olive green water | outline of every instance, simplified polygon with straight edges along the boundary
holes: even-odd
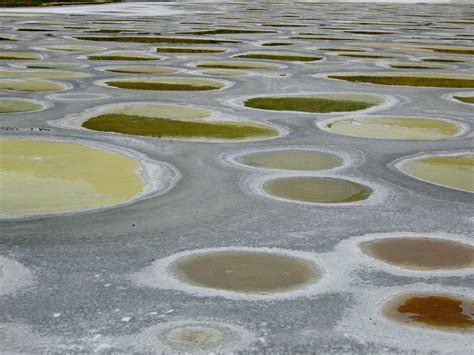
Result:
[[[252,53],[247,53],[234,56],[238,58],[259,59],[271,60],[288,61],[304,61],[302,62],[321,60],[322,57],[301,53],[285,52],[256,52]]]
[[[211,62],[200,62],[195,66],[202,68],[225,69],[247,69],[245,70],[254,69],[278,69],[282,67],[276,64],[275,64],[245,61],[213,61]]]
[[[258,97],[249,99],[244,102],[244,106],[259,109],[282,111],[290,111],[309,112],[320,113],[341,112],[362,110],[367,109],[384,101],[375,97],[355,95],[351,96],[341,95],[315,95],[313,96],[304,96],[298,97],[294,96],[282,97]]]
[[[297,201],[315,203],[346,203],[359,201],[367,199],[371,195],[372,191],[369,187],[350,181],[336,178],[318,177],[289,177],[287,178],[280,178],[266,182],[263,187],[266,192],[277,197]]]
[[[459,76],[441,75],[437,76],[433,75],[411,74],[404,75],[388,74],[369,75],[363,74],[352,75],[348,74],[332,75],[332,74],[327,77],[334,79],[356,82],[384,85],[415,86],[437,87],[460,88],[474,88],[474,77],[469,75]]]
[[[222,88],[226,85],[224,82],[208,79],[198,79],[179,77],[174,77],[172,78],[158,78],[136,79],[129,79],[109,80],[105,82],[108,86],[125,89],[142,90],[154,90],[177,91],[198,91],[217,90]]]
[[[174,120],[160,117],[151,117],[135,116],[115,114],[104,114],[90,119],[83,123],[83,127],[94,130],[156,137],[195,138],[224,139],[242,139],[256,137],[270,137],[279,135],[277,131],[267,126],[256,124],[232,122],[214,122]]]
[[[455,99],[460,101],[464,103],[474,104],[474,96],[453,96]]]

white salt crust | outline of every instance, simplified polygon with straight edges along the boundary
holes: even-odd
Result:
[[[32,272],[20,263],[13,259],[2,256],[0,256],[0,297],[3,296],[14,293],[21,289],[32,285],[34,281]]]

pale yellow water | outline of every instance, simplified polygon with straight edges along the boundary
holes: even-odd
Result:
[[[43,92],[62,91],[67,88],[62,84],[54,82],[44,80],[24,79],[0,79],[0,90],[18,91],[33,92]]]
[[[336,121],[326,125],[326,128],[336,133],[352,136],[368,138],[391,139],[411,139],[415,140],[432,139],[440,139],[449,137],[455,135],[460,131],[460,127],[454,123],[442,120],[424,118],[408,117],[361,117]]]
[[[333,168],[342,165],[343,162],[341,158],[333,154],[323,152],[307,150],[278,150],[276,151],[271,151],[251,153],[243,156],[238,159],[238,161],[246,165],[271,169],[294,170],[310,171],[313,170],[324,170]]]
[[[26,100],[18,99],[0,98],[0,113],[11,113],[26,112],[35,111],[40,109],[44,106],[39,103]]]
[[[79,78],[87,77],[86,73],[69,71],[48,69],[32,70],[8,70],[0,69],[0,77],[5,78],[31,78],[54,79],[60,79]]]
[[[139,173],[140,165],[137,161],[116,153],[108,152],[77,143],[57,142],[34,140],[19,140],[0,140],[0,214],[13,215],[17,216],[22,215],[68,212],[108,206],[128,201],[144,191],[144,182]]]
[[[239,70],[223,69],[221,70],[216,70],[204,71],[203,74],[214,76],[241,76],[249,74],[247,73],[249,72]]]
[[[451,188],[459,189],[465,191],[474,192],[474,154],[465,154],[454,156],[436,156],[426,157],[405,162],[402,166],[402,170],[419,179]]]
[[[121,73],[147,74],[169,74],[174,73],[179,71],[181,69],[168,67],[148,66],[117,66],[115,67],[110,67],[105,70],[107,71]]]
[[[99,46],[81,45],[57,45],[53,46],[49,46],[45,48],[49,50],[60,51],[76,51],[80,52],[85,51],[101,51],[107,49],[104,47]]]

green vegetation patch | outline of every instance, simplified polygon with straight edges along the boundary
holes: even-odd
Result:
[[[235,28],[236,29],[228,28],[219,28],[217,29],[205,30],[186,32],[178,33],[180,34],[193,35],[209,35],[230,34],[248,34],[269,33],[276,33],[276,31],[268,30],[247,29],[243,29]]]
[[[364,58],[372,59],[385,58],[397,58],[402,57],[401,55],[393,54],[372,53],[366,52],[368,53],[362,53],[359,52],[355,53],[341,53],[337,55],[345,57]]]
[[[59,1],[55,0],[3,0],[2,5],[4,7],[20,7],[43,6],[53,6],[74,5],[95,4],[110,3],[115,2],[119,2],[122,0],[63,0]]]
[[[160,60],[162,57],[156,57],[150,54],[137,52],[114,52],[112,53],[106,53],[98,55],[92,55],[87,57],[87,59],[92,60],[107,60],[128,61],[141,61]]]
[[[222,53],[228,50],[227,48],[211,47],[158,47],[155,51],[162,53],[197,53],[195,54],[204,53],[206,54],[211,53]]]
[[[0,52],[0,60],[37,60],[41,59],[41,55],[35,53],[25,52]]]
[[[355,34],[372,35],[379,35],[392,34],[396,34],[395,32],[377,31],[372,31],[366,30],[368,31],[362,30],[347,30],[343,31],[343,32]]]
[[[460,101],[464,103],[473,104],[474,104],[474,95],[470,96],[453,96],[453,98]]]
[[[463,59],[449,58],[423,58],[422,61],[429,62],[438,62],[445,63],[443,62],[450,63],[458,63],[467,61]]]
[[[25,67],[31,69],[77,69],[82,67],[82,65],[81,64],[73,63],[39,63],[37,64],[29,64]]]
[[[244,102],[244,106],[252,108],[279,111],[291,111],[315,113],[345,112],[363,110],[370,108],[378,103],[366,101],[361,99],[359,101],[355,96],[353,99],[341,95],[339,98],[336,96],[320,96],[288,97],[258,97],[249,99]]]
[[[266,53],[262,52],[260,53],[256,52],[254,53],[246,53],[234,56],[239,58],[258,59],[272,60],[287,61],[314,61],[323,59],[322,57],[310,55],[302,53],[282,52],[268,52]]]
[[[108,86],[125,89],[144,90],[178,91],[204,91],[222,89],[226,84],[220,81],[205,79],[193,79],[180,77],[182,78],[163,78],[124,80],[109,80],[105,82]]]
[[[474,47],[461,47],[455,48],[457,47],[450,48],[447,46],[443,47],[439,46],[441,47],[421,47],[419,48],[426,49],[431,50],[431,51],[439,53],[459,54],[470,55],[474,55]]]
[[[327,47],[323,48],[319,48],[319,50],[326,51],[345,52],[365,52],[368,50],[352,47]]]
[[[273,42],[267,42],[260,44],[263,46],[286,46],[293,45],[298,43],[300,42],[286,41],[275,41]]]
[[[427,64],[419,63],[407,62],[405,63],[397,63],[389,64],[390,67],[396,69],[419,69],[423,70],[430,69],[448,69],[452,66],[439,64],[440,65],[432,64]]]
[[[464,78],[460,77],[440,76],[426,76],[413,74],[409,75],[392,75],[388,74],[372,75],[358,75],[342,74],[340,75],[329,75],[328,78],[355,82],[370,83],[372,84],[387,85],[412,86],[435,87],[468,88],[474,88],[474,79],[466,75]]]
[[[216,61],[214,62],[205,62],[199,63],[195,66],[202,68],[223,69],[279,69],[282,67],[276,64],[263,63],[247,61]]]
[[[232,43],[240,43],[240,41],[233,40],[217,39],[191,38],[193,37],[160,37],[126,36],[114,37],[116,36],[79,36],[75,39],[90,41],[109,42],[141,43],[165,43],[188,44],[209,44]]]
[[[241,139],[257,137],[272,137],[278,135],[278,131],[268,126],[256,124],[232,122],[188,121],[157,117],[147,117],[141,116],[110,113],[91,118],[82,124],[83,127],[94,130],[144,136],[158,137],[191,138],[230,139]]]

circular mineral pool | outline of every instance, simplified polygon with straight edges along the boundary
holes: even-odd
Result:
[[[235,69],[237,70],[242,69],[246,70],[257,69],[281,69],[282,67],[281,65],[266,63],[248,61],[228,60],[226,61],[216,61],[200,62],[196,64],[196,67],[202,68],[217,69]]]
[[[169,74],[176,73],[182,69],[176,68],[167,67],[151,66],[117,66],[115,67],[110,67],[103,69],[109,72],[119,73],[142,74]]]
[[[248,72],[240,70],[224,69],[220,69],[222,70],[213,70],[203,71],[203,74],[211,76],[244,76],[249,74]]]
[[[317,170],[328,170],[342,165],[343,161],[340,157],[334,154],[312,150],[292,149],[288,149],[284,150],[280,150],[256,152],[243,155],[236,159],[239,163],[253,167],[269,169],[294,170],[306,171]]]
[[[16,91],[25,92],[47,92],[64,91],[67,87],[63,84],[55,82],[45,80],[29,79],[0,79],[0,90]]]
[[[45,106],[38,102],[30,100],[14,98],[0,98],[0,113],[11,113],[30,112],[40,110]]]
[[[448,138],[456,135],[461,131],[461,127],[457,124],[453,122],[441,119],[417,117],[381,116],[363,116],[359,117],[349,118],[338,120],[332,120],[328,123],[322,122],[319,127],[334,133],[350,136],[366,138],[389,139],[421,140],[438,139]]]
[[[307,261],[279,254],[245,251],[231,251],[227,252],[216,252],[191,256],[182,259],[175,263],[174,268],[175,275],[183,281],[190,284],[208,288],[248,293],[282,292],[300,287],[317,278],[318,273]]]
[[[278,111],[291,111],[311,113],[347,112],[354,111],[365,110],[384,103],[384,98],[373,95],[349,94],[321,94],[319,95],[292,96],[258,97],[248,99],[243,103],[247,107],[259,109]]]
[[[424,237],[395,237],[393,238],[386,238],[376,239],[361,243],[359,246],[363,252],[372,257],[387,263],[393,265],[408,269],[421,270],[448,270],[465,268],[474,266],[474,247],[470,245],[454,241],[444,239]]]
[[[59,70],[47,69],[43,70],[39,69],[31,70],[4,70],[0,69],[0,78],[28,78],[51,79],[70,79],[87,77],[88,75],[82,72],[78,72]]]
[[[423,156],[415,158],[410,158],[400,162],[397,166],[401,171],[417,179],[427,182],[446,187],[474,193],[474,154],[464,153],[465,154],[447,155],[442,154],[436,155]]]
[[[82,123],[82,127],[92,130],[162,138],[197,139],[210,140],[231,140],[268,138],[278,136],[279,132],[274,128],[267,125],[245,121],[223,121],[212,117],[210,111],[193,107],[157,104],[125,104],[102,110],[97,114],[88,118]]]
[[[159,60],[162,58],[152,54],[144,52],[122,51],[118,51],[116,52],[112,52],[104,53],[93,55],[88,56],[87,59],[92,60],[115,61],[144,61],[155,60]]]
[[[287,52],[277,51],[279,52],[250,52],[233,56],[238,58],[255,59],[260,59],[282,61],[297,61],[308,62],[315,61],[323,59],[322,57],[309,54],[305,53]]]
[[[42,56],[38,54],[30,52],[13,52],[3,51],[5,52],[0,52],[0,60],[38,60],[42,58]]]
[[[470,330],[474,328],[474,300],[469,298],[456,295],[429,293],[414,293],[397,296],[385,303],[382,309],[382,314],[387,318],[396,322],[408,325],[435,328],[449,330]]]
[[[222,53],[227,51],[228,49],[227,48],[213,47],[183,47],[178,46],[174,47],[158,47],[156,48],[156,52],[163,53],[172,53],[185,54],[183,53],[192,54],[203,54]]]
[[[170,330],[164,337],[165,342],[176,348],[182,348],[190,350],[193,349],[211,349],[221,344],[225,339],[225,334],[220,330],[216,328],[205,326],[184,326],[186,327],[181,327]]]
[[[173,349],[190,352],[195,351],[214,351],[218,350],[219,354],[223,349],[234,345],[242,340],[241,334],[239,332],[224,325],[209,323],[194,322],[190,323],[186,323],[169,327],[160,333],[159,336],[163,343],[167,345]]]
[[[388,72],[386,73],[372,73],[368,74],[360,73],[351,73],[329,74],[328,78],[354,82],[368,83],[372,84],[405,86],[424,87],[453,88],[474,88],[474,76],[466,74],[462,75],[458,75],[442,73],[435,74],[405,73],[401,74]]]
[[[98,149],[80,143],[48,141],[25,139],[0,140],[0,155],[1,163],[0,178],[2,182],[0,211],[1,215],[16,216],[71,212],[115,205],[132,199],[143,192],[145,188],[145,183],[140,173],[141,167],[139,162],[124,155]]]
[[[107,49],[104,47],[99,46],[83,45],[53,45],[55,46],[51,46],[45,47],[45,49],[53,51],[57,51],[76,52],[99,51],[101,51]]]
[[[224,88],[226,85],[224,82],[210,79],[199,79],[180,77],[173,77],[171,78],[152,78],[120,79],[112,79],[105,81],[105,84],[110,87],[120,88],[124,89],[141,90],[175,91],[201,91],[216,90]]]
[[[283,199],[311,203],[321,203],[325,204],[338,203],[347,203],[365,200],[371,195],[372,191],[369,187],[351,181],[336,178],[320,177],[286,177],[270,180],[264,183],[263,188],[270,195]]]

